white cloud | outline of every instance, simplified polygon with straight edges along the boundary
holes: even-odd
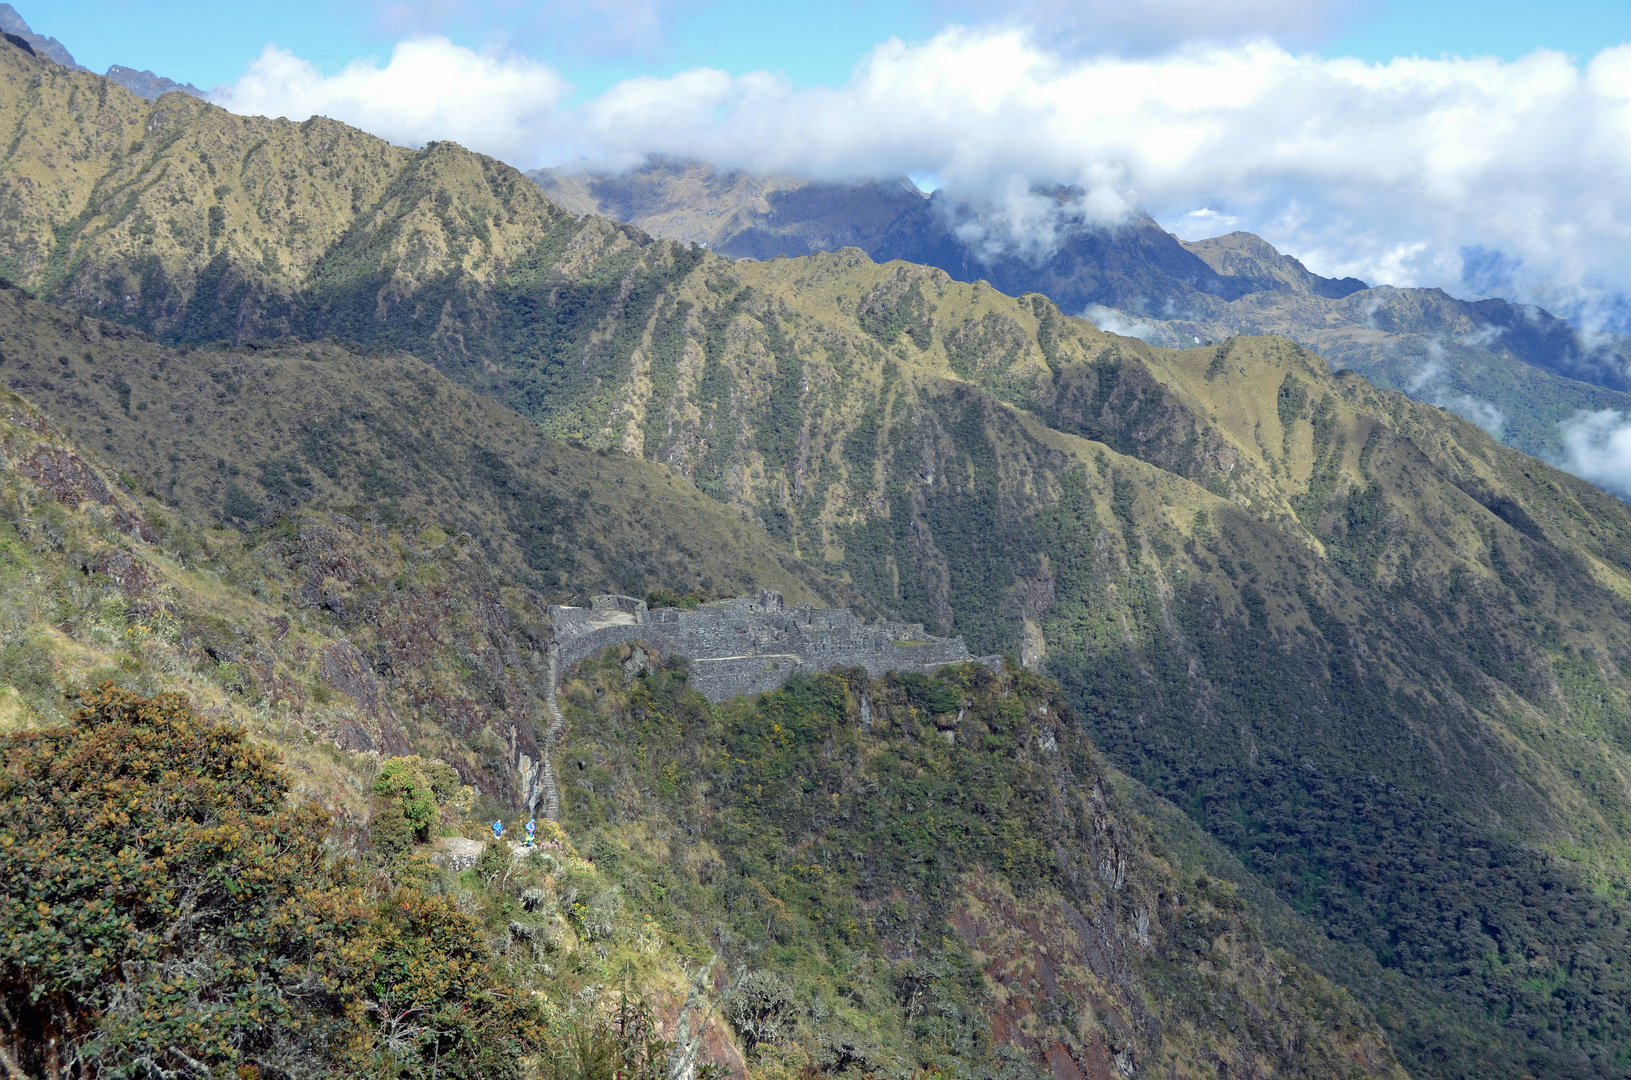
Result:
[[[1169,221],[1203,205],[1234,227],[1257,232],[1319,273],[1393,284],[1460,286],[1465,252],[1500,253],[1512,296],[1581,311],[1594,294],[1631,292],[1631,168],[1631,45],[1605,50],[1581,68],[1559,53],[1541,51],[1516,61],[1407,58],[1381,64],[1295,53],[1269,42],[1195,46],[1144,58],[1077,54],[1040,46],[1033,30],[951,28],[925,42],[879,44],[844,87],[797,89],[778,75],[701,70],[631,79],[572,110],[559,108],[564,88],[555,72],[525,58],[475,54],[437,39],[402,44],[384,69],[366,62],[327,78],[286,53],[269,51],[219,99],[233,109],[295,116],[322,111],[402,142],[449,137],[527,167],[578,157],[631,165],[651,153],[691,155],[754,170],[786,170],[826,178],[933,174],[956,197],[974,199],[989,232],[1007,226],[1034,245],[1073,220],[1114,220],[1140,206]],[[1267,0],[1230,8],[1240,26],[1282,32],[1296,5]],[[1032,194],[1037,185],[1075,185],[1082,198],[1047,211]],[[1190,0],[1140,9],[1169,17]],[[1034,26],[1051,7],[1028,8]]]
[[[1493,324],[1488,324],[1478,330],[1462,336],[1458,340],[1459,344],[1473,348],[1486,348],[1498,340],[1506,331],[1506,327]]]
[[[325,114],[400,144],[414,145],[450,138],[479,151],[510,160],[531,158],[539,153],[539,138],[558,122],[558,107],[567,87],[555,70],[522,56],[477,53],[438,37],[399,42],[384,68],[371,59],[358,60],[331,76],[286,51],[269,45],[234,85],[216,89],[210,100],[237,113],[283,116],[296,120]]]
[[[1463,247],[1511,251],[1517,292],[1631,286],[1631,266],[1622,257],[1631,229],[1631,46],[1606,50],[1582,70],[1561,54],[1541,51],[1517,61],[1399,59],[1385,65],[1293,54],[1274,44],[1192,48],[1158,57],[1066,59],[1040,48],[1025,33],[951,29],[920,45],[891,41],[878,47],[844,88],[795,91],[779,78],[694,72],[618,86],[575,116],[580,153],[631,162],[650,151],[695,155],[756,169],[781,169],[833,176],[933,171],[953,193],[984,195],[998,208],[1035,182],[1079,184],[1108,218],[1123,207],[1146,206],[1163,216],[1208,204],[1298,256],[1318,272],[1402,285],[1460,283]]]
[[[1444,361],[1444,348],[1439,340],[1430,338],[1425,341],[1428,360],[1421,370],[1406,383],[1406,391],[1413,396],[1453,412],[1481,428],[1493,438],[1499,439],[1505,422],[1504,412],[1496,405],[1467,393],[1452,393]]]
[[[1434,403],[1458,415],[1480,427],[1493,438],[1499,439],[1504,425],[1505,418],[1502,410],[1491,402],[1464,393],[1455,395],[1447,395]]]
[[[1219,236],[1235,230],[1241,223],[1241,219],[1226,213],[1216,204],[1185,212],[1178,220],[1167,224],[1167,229],[1184,240],[1195,240]]]
[[[1445,373],[1441,360],[1443,349],[1434,342],[1429,341],[1429,354],[1433,357],[1406,385],[1407,392],[1413,396],[1420,396],[1424,389],[1441,380]]]
[[[1623,498],[1631,498],[1631,415],[1610,409],[1598,411],[1580,410],[1570,419],[1558,425],[1566,456],[1559,466]]]
[[[1153,345],[1164,347],[1183,347],[1189,343],[1172,331],[1158,324],[1132,317],[1123,312],[1100,305],[1093,305],[1080,315],[1102,331],[1128,337],[1134,337]]]

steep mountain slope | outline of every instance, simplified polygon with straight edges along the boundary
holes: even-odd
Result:
[[[735,594],[763,587],[781,590],[793,601],[847,602],[838,585],[792,559],[737,513],[715,503],[667,468],[561,445],[503,406],[462,390],[416,359],[401,355],[362,356],[328,342],[263,349],[168,349],[116,325],[65,312],[0,288],[0,380],[39,402],[119,463],[130,485],[202,519],[256,529],[302,509],[333,509],[388,526],[415,521],[479,538],[486,560],[508,577],[557,598],[578,599],[602,591]]]
[[[497,581],[467,541],[434,528],[378,530],[336,513],[302,517],[249,543],[237,531],[199,528],[178,509],[138,498],[41,412],[7,391],[4,426],[6,571],[3,651],[7,727],[16,728],[62,718],[68,695],[108,679],[146,693],[180,691],[209,713],[242,721],[281,746],[307,794],[319,794],[355,830],[366,821],[365,796],[354,780],[363,752],[403,753],[416,743],[453,763],[486,797],[511,806],[521,795],[511,741],[537,758],[529,694],[539,669],[527,632],[542,616],[541,597]]]
[[[1631,517],[1623,503],[1498,444],[1461,419],[1342,374],[1284,339],[1244,338],[1177,353],[1100,332],[1039,295],[1013,298],[926,267],[875,264],[858,250],[742,264],[554,207],[513,170],[445,144],[409,153],[321,120],[302,125],[234,117],[173,95],[149,109],[94,77],[61,72],[12,49],[0,62],[17,68],[17,151],[0,166],[14,266],[50,296],[175,339],[333,334],[374,346],[410,346],[460,383],[506,400],[549,433],[672,466],[886,610],[966,638],[978,652],[1010,650],[1062,682],[1074,711],[1116,764],[1181,807],[1282,899],[1371,965],[1326,964],[1382,1020],[1413,1074],[1622,1076],[1631,988],[1621,902],[1627,888]],[[239,464],[248,511],[271,504],[279,477],[258,447]],[[103,426],[147,443],[119,399],[85,390]],[[237,451],[224,433],[212,444],[229,473]],[[346,465],[364,483],[370,458]]]
[[[981,214],[939,192],[926,196],[904,177],[895,182],[817,183],[786,175],[757,176],[736,170],[722,172],[704,163],[656,158],[627,173],[568,168],[535,170],[527,174],[556,202],[580,214],[598,214],[630,223],[653,235],[699,243],[730,257],[764,259],[859,247],[879,262],[895,259],[940,267],[960,281],[984,279],[1010,296],[1040,291],[1073,313],[1095,304],[1130,309],[1188,307],[1190,295],[1198,292],[1233,299],[1262,286],[1237,274],[1221,274],[1145,217],[1118,228],[1060,228],[1056,249],[1015,254],[1016,245],[985,229]],[[1062,188],[1032,193],[1052,200],[1066,216],[1083,193]],[[1327,292],[1338,296],[1365,286],[1363,282],[1318,280]]]
[[[823,1071],[903,1075],[928,1062],[960,1075],[1086,1077],[1141,1075],[1402,1076],[1377,1030],[1340,992],[1286,956],[1264,949],[1233,890],[1175,856],[1130,812],[1051,684],[1018,670],[954,669],[933,677],[817,676],[756,700],[706,708],[668,669],[630,678],[624,656],[585,664],[568,685],[572,826],[625,881],[628,895],[657,908],[666,932],[712,941],[736,986],[725,1003],[761,1076],[789,1075],[810,1061]]]
[[[511,806],[528,804],[540,791],[548,605],[606,590],[714,594],[777,587],[795,601],[846,601],[849,590],[795,561],[755,527],[660,466],[558,445],[503,407],[460,390],[408,356],[362,358],[330,344],[244,352],[165,349],[120,327],[56,309],[0,289],[0,379],[43,402],[53,420],[39,435],[60,440],[71,432],[118,461],[117,488],[104,484],[74,449],[8,448],[11,465],[72,506],[87,498],[144,524],[120,529],[163,541],[171,561],[163,573],[132,562],[134,554],[74,554],[89,573],[108,573],[124,591],[125,603],[168,621],[186,651],[222,666],[234,690],[352,751],[423,749],[458,765],[479,790]],[[28,692],[18,706],[46,716],[61,707],[55,680],[41,678],[37,643],[54,635],[24,630],[5,677]],[[166,578],[203,560],[239,592],[223,610],[178,613]],[[319,684],[354,698],[354,709],[303,716]],[[166,538],[157,522],[218,521],[215,534],[186,529]],[[291,619],[303,629],[314,617],[332,640],[290,635]],[[150,510],[122,509],[119,500],[141,492]]]
[[[1121,794],[1053,685],[1017,669],[997,674],[973,665],[932,678],[818,677],[756,700],[713,706],[685,684],[682,660],[632,674],[623,653],[585,662],[566,682],[568,829],[523,863],[501,856],[460,877],[394,857],[377,823],[396,809],[379,785],[382,753],[449,762],[473,790],[443,802],[436,824],[475,833],[526,801],[538,761],[544,598],[496,573],[505,551],[424,523],[450,475],[424,475],[434,456],[401,437],[362,472],[401,489],[350,516],[330,509],[357,485],[352,458],[317,456],[274,475],[297,489],[278,525],[246,534],[188,520],[231,502],[204,487],[213,451],[248,465],[284,424],[322,398],[345,410],[349,354],[328,345],[278,352],[172,352],[111,327],[6,293],[4,372],[52,404],[48,415],[10,391],[0,392],[0,722],[9,734],[60,721],[68,695],[106,680],[143,693],[182,692],[212,721],[239,723],[283,760],[295,794],[321,800],[337,818],[336,847],[363,859],[387,912],[446,906],[465,979],[412,981],[426,1008],[495,978],[492,1001],[540,1002],[553,1039],[627,989],[657,1005],[666,1036],[695,1032],[704,1058],[769,1076],[910,1070],[925,1065],[1011,1077],[1106,1078],[1139,1069],[1198,1076],[1404,1077],[1379,1029],[1348,996],[1288,955],[1268,950],[1234,890],[1163,846]],[[308,1012],[344,1014],[360,1033],[354,1051],[382,1045],[401,1063],[429,1055],[419,1028],[391,1028],[378,1008],[346,1011],[347,987],[271,1011],[272,1025],[227,1009],[243,976],[218,964],[217,921],[248,935],[256,890],[211,897],[208,924],[164,950],[165,963],[188,965],[196,1008],[258,1035],[233,1044],[265,1073],[330,1059]],[[644,527],[703,529],[726,508],[663,495],[662,468],[555,446],[561,483],[650,484]],[[107,986],[71,999],[81,1028],[90,1005],[119,1013],[114,1037],[72,1047],[120,1062],[150,1040],[205,1057],[162,1007],[138,1012]],[[0,868],[9,898],[28,892],[27,932],[74,934],[71,912],[30,859],[38,815],[7,836]],[[495,447],[525,441],[490,422],[497,409],[444,386],[435,391],[439,448],[473,437]],[[574,589],[594,580],[599,541],[621,539],[620,523],[593,519],[561,543],[578,557],[559,570]],[[57,1062],[32,1040],[38,1009],[0,1031],[0,1046],[30,1064]],[[299,954],[354,964],[401,939],[373,940],[353,916],[347,952],[316,946]],[[374,357],[375,376],[436,385],[435,372],[401,357]],[[133,492],[131,470],[158,457],[173,466],[158,495]],[[462,511],[484,540],[505,535],[478,490]],[[379,419],[352,412],[349,447],[372,450]],[[6,992],[33,1003],[14,976],[22,938],[6,936]],[[151,995],[139,964],[109,970],[106,982]],[[259,996],[301,993],[281,967],[256,984]],[[121,456],[116,470],[69,435],[67,424]],[[192,420],[146,419],[170,400],[192,410]],[[385,984],[364,979],[357,1001],[390,1000]],[[316,897],[309,852],[295,896]],[[328,915],[316,909],[299,925],[322,934]],[[161,772],[183,784],[190,759]],[[712,984],[694,973],[717,953]]]
[[[1336,365],[1354,368],[1372,381],[1456,411],[1516,448],[1554,460],[1561,456],[1559,424],[1582,410],[1624,409],[1631,405],[1631,381],[1623,342],[1588,343],[1572,326],[1544,311],[1499,300],[1463,301],[1436,289],[1396,289],[1384,286],[1333,299],[1308,287],[1294,265],[1284,274],[1285,286],[1255,292],[1223,305],[1204,298],[1178,317],[1161,324],[1182,343],[1196,337],[1220,339],[1242,333],[1281,333],[1320,353]],[[1291,262],[1257,237],[1239,233],[1185,245],[1224,274],[1247,274],[1263,280]]]
[[[1458,1076],[1505,1070],[1614,1075],[1623,1033],[1594,1005],[1627,993],[1621,962],[1593,969],[1576,956],[1624,956],[1615,914],[1624,876],[1624,756],[1626,507],[1589,486],[1500,447],[1464,421],[1330,372],[1308,353],[1267,339],[1172,355],[1099,333],[1037,297],[1016,301],[921,268],[882,266],[843,252],[698,274],[660,304],[591,437],[676,464],[881,602],[982,649],[1013,648],[1062,680],[1118,763],[1190,810],[1291,901],[1378,959],[1456,1001],[1429,1030],[1415,1014],[1394,1030],[1416,1068]],[[1436,837],[1431,873],[1401,879],[1366,868],[1404,865],[1418,836]],[[546,398],[539,419],[584,433],[584,415]],[[1571,914],[1544,916],[1542,896]]]
[[[1039,291],[1073,314],[1104,307],[1157,344],[1172,346],[1245,334],[1279,333],[1380,384],[1459,412],[1521,450],[1555,460],[1562,454],[1558,425],[1581,410],[1631,409],[1631,378],[1624,342],[1588,341],[1569,324],[1541,310],[1496,300],[1456,300],[1439,290],[1371,287],[1359,280],[1322,278],[1252,234],[1237,233],[1192,243],[1178,241],[1146,217],[1115,228],[1086,226],[1071,220],[1075,191],[1052,191],[1059,215],[1051,242],[1036,246],[988,230],[978,212],[939,193],[925,199],[902,185],[813,183],[790,177],[721,172],[701,163],[654,159],[641,168],[616,174],[581,168],[529,172],[551,198],[578,213],[605,214],[659,236],[701,242],[723,255],[760,259],[858,246],[879,262],[895,258],[939,267],[959,281],[983,279],[1010,296]]]

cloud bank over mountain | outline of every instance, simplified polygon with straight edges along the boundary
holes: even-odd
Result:
[[[438,36],[400,42],[384,66],[371,59],[359,59],[331,76],[284,49],[269,44],[234,85],[215,89],[209,99],[236,113],[303,120],[314,115],[330,116],[398,144],[417,145],[445,138],[514,163],[540,154],[540,141],[561,121],[560,105],[569,88],[553,68],[520,55],[472,52]]]
[[[1561,53],[1540,51],[1511,63],[1493,59],[1398,59],[1384,65],[1292,52],[1277,44],[1193,45],[1151,56],[1072,55],[1041,47],[1028,29],[953,27],[920,44],[891,40],[877,46],[843,87],[797,89],[778,75],[701,69],[625,80],[594,99],[577,103],[556,71],[523,55],[472,52],[437,37],[403,42],[384,65],[362,60],[331,76],[270,48],[214,100],[236,111],[300,117],[322,112],[406,144],[450,138],[523,167],[586,158],[631,164],[652,153],[699,156],[723,164],[833,178],[931,173],[961,197],[986,201],[993,223],[1045,251],[1051,222],[1033,190],[1039,184],[1079,186],[1068,213],[1113,222],[1142,207],[1181,232],[1204,232],[1208,222],[1227,218],[1293,253],[1319,273],[1401,285],[1445,285],[1465,294],[1496,283],[1504,294],[1545,304],[1592,324],[1594,298],[1631,292],[1631,183],[1631,45],[1605,50],[1579,67]]]
[[[1581,411],[1572,419],[1561,424],[1565,453],[1564,459],[1555,464],[1625,499],[1631,499],[1631,417],[1621,411],[1611,410]]]

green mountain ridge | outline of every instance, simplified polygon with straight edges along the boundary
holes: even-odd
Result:
[[[1157,344],[1179,348],[1192,341],[1274,333],[1284,335],[1379,384],[1463,413],[1510,445],[1555,462],[1565,454],[1558,426],[1581,410],[1631,409],[1624,343],[1590,341],[1565,322],[1539,309],[1496,299],[1465,302],[1434,289],[1372,287],[1359,280],[1322,278],[1252,234],[1240,233],[1183,243],[1145,217],[1117,227],[1088,227],[1061,222],[1058,250],[1048,259],[996,256],[953,235],[955,226],[979,215],[938,193],[931,199],[906,182],[816,183],[794,177],[715,169],[705,163],[654,158],[638,168],[613,173],[583,166],[528,173],[553,200],[579,214],[599,214],[637,225],[653,235],[694,242],[731,257],[764,259],[859,247],[880,262],[897,259],[938,266],[960,281],[987,279],[1004,293],[1045,293],[1065,310],[1133,330]],[[1067,211],[1072,194],[1055,194]]]
[[[1102,332],[1037,294],[1015,298],[924,266],[874,263],[859,250],[741,263],[552,206],[521,174],[449,144],[400,151],[335,123],[243,119],[173,94],[148,107],[92,76],[62,72],[11,49],[14,143],[0,167],[1,242],[19,279],[49,300],[175,341],[235,339],[237,350],[115,346],[118,334],[13,296],[6,302],[41,327],[3,342],[6,376],[137,461],[156,493],[247,530],[305,505],[296,464],[323,498],[369,508],[387,531],[415,498],[471,520],[508,574],[529,570],[526,515],[471,483],[483,448],[445,447],[393,412],[468,401],[467,439],[514,431],[450,389],[374,391],[368,373],[424,382],[430,370],[392,352],[418,354],[449,380],[507,404],[544,432],[596,451],[507,450],[526,484],[534,461],[615,462],[627,480],[680,473],[713,499],[691,512],[724,523],[754,520],[762,570],[967,640],[976,652],[1007,652],[1062,685],[1063,698],[1107,760],[1206,832],[1183,842],[1245,882],[1274,933],[1371,1011],[1412,1076],[1617,1076],[1626,1074],[1631,958],[1624,930],[1631,739],[1631,510],[1602,491],[1496,442],[1462,418],[1371,384],[1280,337],[1233,337],[1213,346],[1171,351]],[[164,372],[192,365],[240,386],[290,387],[308,363],[341,371],[333,383],[354,403],[338,492],[320,480],[322,455],[303,456],[310,395],[236,392],[208,377],[174,385]],[[143,415],[216,403],[182,463],[170,461]],[[641,583],[677,589],[701,585],[700,565],[673,565],[649,542]],[[70,332],[105,342],[67,379],[40,375]],[[329,335],[352,348],[288,341],[269,351],[282,375],[256,375],[254,339]],[[301,440],[299,451],[231,436],[233,415]],[[621,570],[586,543],[579,566],[617,582]],[[592,780],[590,808],[627,786],[611,771]],[[358,499],[374,473],[403,486],[403,495]],[[605,527],[632,539],[635,516],[608,512]],[[382,548],[380,586],[406,569]],[[429,736],[443,705],[417,710]]]

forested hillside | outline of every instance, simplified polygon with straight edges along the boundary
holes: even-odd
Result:
[[[6,374],[47,396],[49,415],[8,390],[0,404],[0,750],[0,994],[6,1009],[0,1049],[24,1073],[225,1067],[263,1076],[352,1074],[594,1077],[607,1059],[648,1080],[689,1061],[706,1075],[964,1074],[1101,1078],[1141,1067],[1191,1075],[1402,1077],[1384,1035],[1353,999],[1291,955],[1270,948],[1233,887],[1162,843],[1126,800],[1050,681],[971,665],[934,677],[819,676],[759,699],[712,706],[686,684],[683,657],[658,665],[631,650],[585,663],[566,680],[565,827],[525,859],[497,843],[459,872],[426,862],[443,836],[476,835],[529,800],[543,748],[548,595],[569,598],[606,580],[673,591],[724,563],[800,594],[807,586],[763,560],[771,541],[657,466],[555,445],[399,356],[371,360],[437,402],[436,435],[379,442],[377,408],[352,413],[346,454],[301,440],[280,469],[248,470],[264,444],[296,416],[328,422],[286,378],[342,409],[355,355],[327,345],[292,352],[173,350],[7,292]],[[435,452],[472,441],[514,448],[516,482],[639,489],[643,529],[680,538],[656,570],[596,561],[635,536],[624,517],[590,503],[538,592],[522,583],[542,573],[495,504]],[[132,464],[114,470],[68,434],[68,424]],[[193,417],[143,420],[173,401]]]
[[[877,265],[857,250],[745,264],[558,209],[515,171],[446,143],[409,152],[324,120],[298,124],[233,116],[178,94],[147,105],[104,82],[0,49],[0,99],[16,125],[0,173],[0,241],[8,273],[47,300],[110,320],[92,325],[10,296],[24,329],[0,340],[6,378],[180,513],[209,515],[256,543],[306,512],[345,508],[378,564],[371,596],[394,597],[431,520],[470,530],[483,561],[545,598],[599,585],[714,591],[773,582],[916,620],[1058,680],[1075,718],[1112,763],[1202,827],[1249,883],[1305,917],[1264,924],[1374,1013],[1413,1076],[1621,1076],[1631,1058],[1631,948],[1624,925],[1631,810],[1631,511],[1599,490],[1495,442],[1463,419],[1372,385],[1279,337],[1242,337],[1178,352],[1103,333],[1036,295],[1015,298],[908,263]],[[328,569],[302,594],[294,571],[267,593],[327,621],[378,610],[325,592]],[[472,641],[447,667],[494,684],[483,710],[535,709]],[[412,738],[438,738],[453,699],[389,667],[391,692],[416,695]],[[508,405],[562,448],[394,351],[413,352],[452,382]],[[127,329],[179,344],[223,340],[231,347],[172,351]],[[689,541],[698,522],[731,545]],[[504,755],[451,748],[468,765]]]

